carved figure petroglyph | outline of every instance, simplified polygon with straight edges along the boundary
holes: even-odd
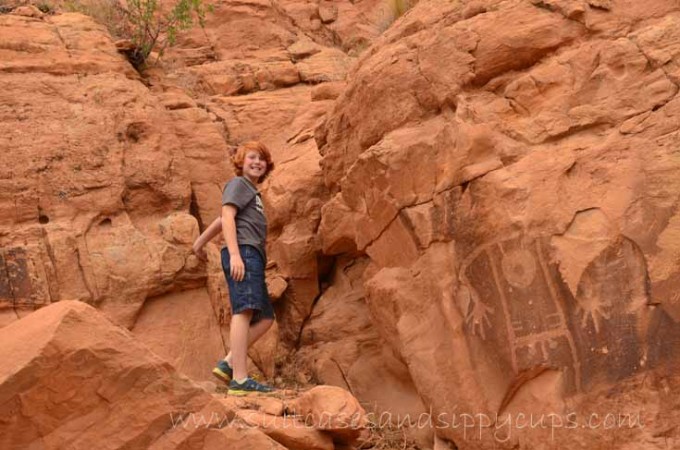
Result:
[[[622,236],[615,236],[583,269],[576,294],[564,283],[558,262],[550,258],[550,236],[517,233],[500,240],[490,242],[478,247],[465,258],[460,265],[457,304],[465,318],[468,339],[476,339],[476,345],[486,349],[501,370],[507,370],[509,379],[537,367],[545,367],[563,371],[566,392],[575,392],[603,377],[613,380],[628,376],[641,368],[639,361],[644,359],[647,346],[648,317],[646,288],[648,279],[643,256],[634,242]]]
[[[514,374],[538,365],[555,366],[571,373],[570,380],[577,385],[580,378],[580,366],[573,337],[569,329],[564,300],[559,296],[553,282],[551,270],[546,263],[544,244],[548,237],[527,237],[520,234],[515,234],[506,239],[488,243],[479,247],[464,260],[458,275],[467,297],[462,303],[467,304],[466,323],[471,336],[477,336],[495,348],[509,347],[506,354],[510,368]]]

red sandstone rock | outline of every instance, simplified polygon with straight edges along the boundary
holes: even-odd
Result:
[[[346,87],[346,83],[342,82],[330,82],[326,83],[323,83],[317,86],[313,89],[311,93],[311,97],[312,101],[333,100],[340,96]]]
[[[217,321],[207,291],[202,288],[158,296],[147,300],[131,331],[139,341],[169,362],[182,373],[197,381],[215,380],[211,373],[216,362],[225,356],[225,350],[220,333],[220,326]]]
[[[309,426],[292,416],[283,417],[266,414],[261,412],[245,410],[242,410],[237,413],[237,417],[251,427],[256,427],[261,430],[271,438],[287,448],[305,450],[332,450],[335,448],[332,437],[324,432],[316,429],[312,426]]]
[[[200,287],[204,276],[187,245],[195,234],[189,209],[203,227],[218,214],[221,184],[232,175],[225,145],[260,137],[272,147],[278,168],[264,188],[270,224],[272,271],[288,282],[277,307],[283,348],[302,342],[301,356],[315,375],[352,388],[361,400],[377,401],[392,410],[477,413],[561,411],[566,403],[585,414],[604,401],[601,386],[625,393],[608,396],[607,407],[620,408],[628,402],[653,411],[653,431],[561,433],[556,445],[584,448],[660,448],[677,439],[669,422],[675,383],[657,374],[676,359],[678,248],[676,135],[680,126],[678,97],[677,2],[521,1],[436,2],[424,0],[363,54],[343,94],[297,85],[297,77],[314,82],[344,77],[349,59],[326,47],[336,42],[357,53],[396,17],[381,4],[322,2],[338,15],[321,13],[317,3],[226,2],[204,32],[197,30],[182,37],[182,47],[168,54],[168,63],[189,65],[152,80],[152,92],[146,89],[100,28],[78,14],[37,19],[0,15],[0,72],[10,119],[0,123],[0,145],[7,149],[0,215],[2,321],[8,322],[56,299],[76,298],[97,304],[120,324],[161,331],[165,322],[149,315],[163,300],[172,305],[175,291]],[[220,325],[229,322],[226,288],[214,249],[207,266],[210,300]],[[474,441],[460,427],[436,430],[439,445],[449,440],[464,449],[500,445],[492,432]],[[335,275],[336,288],[325,292],[334,260],[370,259],[369,267],[345,279]],[[396,403],[366,381],[393,359],[394,374],[382,376],[383,388],[404,387]],[[278,339],[266,339],[252,356],[259,366],[272,368]],[[513,436],[535,449],[554,442],[546,430]],[[649,375],[658,381],[641,397],[630,394],[632,379]],[[205,433],[222,444],[240,434],[231,429]],[[365,294],[346,296],[337,290],[365,281]],[[383,352],[358,351],[366,342],[390,344]],[[185,314],[196,327],[206,302]],[[41,88],[24,95],[28,75],[39,80]],[[34,146],[36,123],[40,130],[39,153],[24,151]],[[148,331],[160,352],[163,332]],[[195,352],[208,365],[209,351]]]
[[[241,397],[235,396],[229,396],[219,399],[228,409],[257,411],[272,416],[284,416],[285,408],[284,400],[273,396],[258,396],[254,395]]]
[[[206,432],[204,441],[203,448],[216,450],[228,448],[236,448],[266,450],[284,450],[286,448],[259,431],[251,428],[226,427],[217,429],[210,429]]]
[[[178,287],[197,286],[203,277],[189,256],[189,242],[198,230],[189,223],[194,220],[185,212],[177,211],[190,205],[191,187],[186,181],[185,157],[171,129],[168,115],[138,79],[138,75],[117,51],[102,27],[78,13],[49,16],[41,21],[13,15],[0,17],[0,32],[7,57],[2,59],[3,103],[13,110],[1,124],[2,147],[10,150],[1,155],[5,183],[0,203],[3,246],[19,269],[13,282],[11,301],[19,307],[29,309],[65,298],[83,300],[98,305],[117,323],[131,327],[146,297],[158,295]],[[44,87],[23,95],[28,77]],[[159,223],[168,224],[173,230],[164,238]],[[36,141],[34,134],[37,125],[43,136]]]
[[[337,19],[338,11],[337,7],[329,2],[320,2],[318,13],[322,23],[326,24],[334,21]]]
[[[284,277],[280,276],[272,276],[267,278],[267,287],[270,299],[274,302],[281,298],[288,286],[287,282],[286,282]]]
[[[294,62],[308,57],[320,52],[323,48],[322,46],[308,39],[303,38],[298,40],[293,44],[286,49],[290,56]]]
[[[334,439],[347,444],[351,444],[358,438],[360,433],[368,424],[365,411],[353,396],[343,389],[331,386],[317,386],[304,393],[286,407],[304,423],[329,433]]]
[[[276,306],[282,341],[285,346],[293,346],[299,337],[302,325],[310,314],[315,299],[319,294],[319,278],[324,270],[328,270],[319,256],[320,247],[316,231],[320,218],[320,208],[327,195],[319,165],[320,156],[313,139],[313,131],[330,107],[332,102],[317,101],[301,110],[282,136],[287,145],[276,150],[281,153],[277,168],[266,188],[270,246],[269,257],[276,266],[276,272],[287,280],[287,289]]]
[[[316,83],[332,81],[340,81],[344,80],[353,61],[353,59],[347,56],[344,52],[334,49],[324,49],[296,63],[296,67],[299,71],[301,80],[308,83]]]
[[[190,416],[228,425],[234,414],[141,344],[125,329],[115,326],[90,306],[82,302],[62,301],[34,313],[3,328],[0,332],[2,339],[0,374],[0,402],[6,418],[1,421],[0,444],[3,448],[93,448],[143,447],[148,448],[178,448],[187,439],[200,443],[205,439],[206,427],[179,426],[180,418]],[[198,445],[191,448],[215,448],[208,445]]]
[[[195,302],[176,303],[181,296],[169,292],[202,287],[206,276],[189,248],[199,232],[190,210],[203,221],[212,220],[218,212],[222,181],[233,173],[224,157],[227,145],[209,114],[181,91],[169,90],[158,99],[139,80],[139,76],[116,50],[104,29],[83,15],[63,14],[37,21],[16,16],[2,16],[0,29],[7,56],[0,77],[5,85],[3,102],[13,111],[2,124],[3,168],[6,176],[0,208],[3,212],[0,266],[9,277],[0,276],[0,300],[5,324],[37,308],[64,298],[79,299],[96,305],[117,323],[132,329],[139,318],[143,321],[137,329],[149,345],[198,380],[206,380],[215,361],[227,354],[218,327],[220,308],[213,310],[199,290]],[[35,79],[43,88],[26,93],[26,78]],[[184,308],[183,323],[174,323],[173,311]],[[204,330],[198,339],[186,339],[199,328]],[[152,314],[148,314],[143,305],[149,297]],[[36,123],[43,137],[34,141]],[[170,324],[172,339],[166,336]]]
[[[263,90],[269,90],[294,85],[300,82],[300,76],[298,70],[294,64],[282,55],[280,60],[270,61],[262,61],[224,60],[193,66],[176,73],[174,77],[181,82],[182,79],[190,79],[196,86],[196,93],[204,93],[210,95],[230,95],[243,94]]]
[[[406,365],[425,405],[436,415],[482,414],[563,412],[570,407],[580,415],[596,409],[599,388],[632,390],[629,380],[662,372],[677,363],[677,302],[671,291],[678,281],[676,207],[679,167],[674,150],[680,125],[678,114],[675,40],[671,24],[679,12],[677,6],[663,0],[650,3],[644,11],[637,5],[613,2],[576,8],[576,2],[481,2],[476,12],[433,2],[421,2],[362,58],[327,121],[314,135],[323,153],[324,177],[334,197],[324,205],[320,227],[322,247],[327,254],[367,254],[366,297],[374,326]],[[514,438],[505,443],[483,427],[474,439],[461,426],[434,430],[441,440],[453,441],[458,448],[510,448],[520,441],[534,448],[550,448],[541,432],[513,430]],[[585,432],[572,440],[563,432],[558,445],[586,448],[621,446],[664,448],[639,429],[622,434]],[[612,404],[623,405],[626,394],[612,394]],[[633,408],[640,411],[644,402],[638,399]]]
[[[409,426],[410,421],[416,422],[419,417],[427,412],[410,377],[407,366],[395,356],[389,345],[381,337],[371,320],[371,315],[366,303],[365,294],[361,280],[367,265],[366,259],[339,259],[336,264],[331,284],[316,303],[312,314],[302,330],[297,360],[309,371],[313,378],[321,383],[341,387],[352,393],[372,416],[376,425],[388,426],[401,423],[400,432],[419,443],[423,448],[431,445],[432,431],[430,427]]]
[[[12,14],[26,17],[41,18],[46,15],[36,7],[32,5],[27,5],[25,6],[21,6],[16,8],[12,10]]]

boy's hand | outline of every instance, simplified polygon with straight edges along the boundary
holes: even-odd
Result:
[[[241,257],[239,254],[230,257],[230,274],[233,279],[238,282],[244,281],[245,273],[245,266]]]
[[[193,253],[194,253],[199,260],[203,261],[207,261],[207,255],[204,248],[202,247],[197,247],[195,244],[192,248]]]

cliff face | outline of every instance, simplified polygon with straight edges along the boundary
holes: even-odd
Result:
[[[323,207],[320,228],[321,245],[326,254],[361,255],[367,262],[361,278],[372,323],[407,369],[424,403],[449,419],[460,412],[488,415],[546,411],[587,413],[597,406],[625,409],[616,395],[606,403],[593,392],[614,387],[621,389],[650,373],[662,374],[678,361],[679,212],[680,179],[678,73],[680,11],[675,2],[505,2],[421,2],[381,37],[359,61],[347,87],[316,136],[321,151],[325,182],[334,196]],[[530,447],[617,448],[632,439],[628,432],[615,437],[590,432],[573,442],[575,432],[558,433],[549,445],[537,430],[519,432]],[[464,448],[492,448],[496,440],[491,426],[473,442],[462,428],[443,427],[436,432]],[[649,446],[664,445],[652,437],[670,405],[658,405],[649,416]],[[640,403],[626,405],[639,412]]]
[[[140,82],[137,74],[118,53],[102,27],[81,15],[58,15],[45,20],[15,15],[2,15],[3,60],[0,75],[3,81],[2,180],[3,274],[10,274],[10,282],[2,284],[19,315],[24,306],[43,305],[66,297],[100,305],[122,324],[131,325],[146,297],[167,291],[174,285],[186,287],[201,276],[179,247],[189,242],[196,231],[195,220],[188,214],[191,192],[187,177],[193,168],[172,127],[172,115]]]
[[[192,185],[227,177],[231,171],[219,151],[226,152],[226,143],[206,112],[177,94],[150,92],[127,61],[117,51],[104,27],[79,13],[29,18],[18,14],[0,15],[2,59],[0,63],[2,118],[0,122],[2,189],[0,196],[2,253],[1,258],[2,319],[6,323],[54,301],[73,299],[95,305],[117,323],[130,329],[141,316],[147,301],[177,290],[195,293],[192,308],[203,312],[195,323],[190,315],[185,315],[185,329],[194,336],[204,366],[223,350],[218,324],[211,312],[209,297],[204,291],[205,273],[188,249],[198,233],[197,221],[190,213],[204,189],[192,189]],[[188,331],[196,328],[213,329],[212,335]],[[216,149],[211,155],[201,151],[203,147]],[[175,355],[182,355],[178,344]]]
[[[0,293],[2,324],[7,324],[40,307],[63,299],[77,299],[96,306],[116,323],[133,330],[143,340],[194,377],[204,379],[215,359],[225,352],[229,309],[220,264],[214,252],[206,269],[191,255],[190,246],[202,228],[219,215],[222,186],[233,174],[228,158],[234,145],[257,137],[273,148],[280,175],[267,189],[274,204],[269,216],[281,263],[270,268],[271,292],[301,299],[283,303],[281,332],[289,343],[294,342],[318,292],[317,244],[309,244],[318,225],[324,190],[312,130],[344,85],[347,70],[358,50],[379,34],[382,21],[393,20],[389,6],[367,2],[359,6],[307,3],[224,2],[209,15],[206,27],[180,36],[180,45],[141,78],[115,47],[104,26],[81,14],[44,14],[31,6],[18,7],[14,1],[0,14],[2,99],[2,165]],[[274,331],[253,355],[257,367],[271,376],[279,334]]]
[[[423,415],[441,421],[409,432],[422,446],[455,444],[460,448],[636,448],[660,448],[677,440],[677,380],[670,375],[679,352],[680,197],[680,8],[675,1],[525,0],[452,2],[422,0],[390,27],[398,7],[383,2],[222,2],[204,29],[189,32],[143,80],[118,53],[104,28],[79,13],[44,16],[28,12],[0,15],[0,144],[0,181],[0,319],[7,324],[46,304],[71,299],[90,303],[193,379],[203,380],[227,348],[228,301],[216,247],[211,248],[206,266],[190,255],[190,243],[218,213],[222,183],[233,175],[227,160],[232,145],[259,138],[272,148],[277,169],[263,187],[270,228],[268,279],[276,301],[277,325],[250,353],[255,370],[280,377],[284,355],[293,359],[297,379],[348,388],[367,408],[390,412],[395,420]],[[591,413],[634,414],[644,411],[644,428],[565,427],[569,412],[586,421]],[[556,414],[562,422],[551,427],[498,427],[521,414]],[[470,427],[459,422],[475,415]]]
[[[296,392],[283,391],[283,402],[215,402],[215,383],[206,382],[216,361],[228,351],[229,306],[215,246],[206,266],[191,255],[191,244],[201,228],[219,214],[222,184],[234,174],[228,162],[230,147],[250,138],[260,138],[273,148],[285,190],[277,192],[280,206],[271,210],[272,236],[278,236],[295,215],[307,235],[295,237],[307,240],[319,222],[321,201],[312,202],[289,189],[324,191],[311,130],[341,88],[353,49],[366,41],[351,41],[337,49],[325,45],[364,18],[354,6],[334,13],[307,35],[277,5],[235,2],[222,5],[210,19],[207,31],[231,23],[225,32],[183,35],[182,45],[167,56],[167,64],[150,69],[143,79],[118,52],[105,28],[82,14],[45,15],[33,7],[3,8],[0,16],[1,152],[0,295],[3,332],[7,333],[0,394],[6,449],[38,444],[48,448],[80,447],[179,448],[332,448],[356,442],[360,430],[347,430],[346,421],[365,420],[361,406],[343,389],[320,387],[295,400]],[[270,289],[278,299],[286,288],[310,304],[319,290],[314,245],[310,264],[291,274],[292,264],[271,266]],[[251,352],[252,371],[272,377],[279,343],[277,326]],[[89,308],[85,325],[66,313],[63,326],[50,329],[51,319],[69,309],[67,299],[88,303],[131,334],[114,327]],[[307,314],[288,300],[282,311],[282,335],[288,329],[293,343]],[[199,421],[179,429],[172,418],[188,414]],[[202,385],[204,391],[161,361],[158,356]],[[292,123],[297,129],[290,150],[284,147]],[[300,167],[308,170],[287,182],[284,177]],[[312,151],[316,157],[295,162],[301,153]],[[69,343],[64,346],[39,344],[45,339]],[[364,27],[366,35],[377,36],[376,26]],[[295,248],[289,260],[311,250]],[[297,421],[291,415],[309,416],[310,424]],[[126,339],[99,339],[122,332]],[[130,347],[133,338],[144,344],[140,349]],[[117,387],[101,389],[103,378]],[[346,14],[360,16],[347,22]]]

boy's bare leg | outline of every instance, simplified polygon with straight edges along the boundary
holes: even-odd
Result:
[[[233,379],[242,380],[247,377],[247,358],[248,338],[251,318],[254,310],[247,310],[232,316],[230,334],[230,341],[232,357]]]
[[[248,348],[261,337],[269,330],[273,323],[273,319],[262,319],[255,324],[249,327],[248,338],[248,342],[247,346]],[[231,349],[224,359],[229,365],[233,367],[232,362],[233,355]]]

